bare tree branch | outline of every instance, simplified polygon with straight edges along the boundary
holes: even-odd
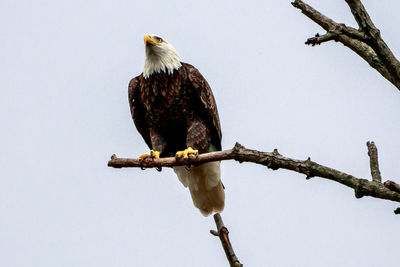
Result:
[[[210,230],[210,233],[215,236],[219,236],[220,240],[225,252],[227,258],[231,267],[241,267],[243,266],[240,262],[235,254],[231,243],[228,236],[229,232],[227,228],[224,226],[222,218],[220,214],[216,213],[215,215],[214,213],[214,219],[217,227],[217,231],[213,230]]]
[[[362,31],[367,32],[370,30],[375,28],[375,26],[372,21],[364,6],[363,5],[360,0],[346,0],[347,4],[348,4],[355,19],[359,27]]]
[[[143,161],[143,165],[141,164],[139,159],[121,158],[117,158],[115,154],[111,156],[111,160],[108,162],[108,166],[116,168],[131,167],[138,167],[138,168],[142,167],[149,168],[161,167],[165,167],[182,166],[187,164],[183,159],[177,159],[174,157],[170,157],[155,159],[148,158]],[[188,155],[191,157],[190,164],[196,164],[222,160],[233,159],[232,150],[226,150],[224,151],[212,152],[201,154],[196,157],[193,155]]]
[[[384,185],[386,187],[391,190],[396,192],[400,194],[400,185],[390,180],[389,180],[385,182]]]
[[[378,154],[377,149],[374,142],[367,142],[368,152],[368,154],[370,158],[370,165],[372,180],[376,182],[381,183],[381,174],[379,169],[378,158]]]
[[[337,34],[332,32],[327,32],[327,33],[323,35],[319,35],[318,33],[313,37],[309,38],[305,43],[305,44],[315,46],[315,45],[319,45],[324,42],[327,42],[332,40],[336,40],[337,38]]]
[[[360,29],[356,29],[334,21],[300,0],[296,0],[291,4],[300,10],[308,17],[328,32],[321,36],[319,40],[314,37],[307,40],[306,44],[316,45],[327,41],[334,40],[340,42],[351,49],[365,60],[383,76],[400,90],[400,63],[386,44],[381,37],[379,29],[376,28],[366,10],[360,0],[345,0],[349,6],[354,17]]]
[[[369,196],[393,201],[400,202],[400,191],[393,189],[393,184],[390,186],[383,185],[376,174],[376,170],[379,170],[378,165],[377,152],[371,152],[371,170],[374,170],[372,175],[375,176],[375,180],[371,181],[362,178],[358,178],[352,175],[321,165],[313,161],[309,158],[306,160],[298,160],[282,156],[276,149],[272,152],[264,152],[248,149],[237,143],[236,143],[233,149],[202,154],[197,157],[191,158],[190,163],[194,165],[207,162],[214,161],[229,160],[233,159],[240,162],[250,162],[263,165],[273,170],[285,169],[305,174],[307,179],[314,177],[319,177],[331,180],[342,184],[354,189],[355,195],[358,199],[364,196]],[[173,157],[150,160],[152,159],[147,160],[143,163],[146,168],[179,166],[187,164],[182,160],[177,160]],[[117,158],[114,154],[108,164],[108,166],[116,168],[129,167],[143,167],[137,159]],[[372,151],[375,146],[372,142],[369,142]]]

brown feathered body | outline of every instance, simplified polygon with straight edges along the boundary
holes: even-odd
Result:
[[[221,129],[215,100],[210,87],[207,82],[196,68],[186,63],[182,63],[181,67],[169,74],[165,72],[154,73],[149,77],[145,78],[142,74],[132,79],[129,85],[129,100],[132,116],[136,127],[144,139],[149,148],[160,151],[161,156],[174,156],[176,152],[191,147],[200,151],[199,153],[221,150]],[[195,206],[200,209],[203,215],[208,215],[213,212],[219,212],[223,210],[225,197],[223,187],[220,178],[219,162],[213,162],[191,167],[189,171],[182,167],[173,167],[180,180],[189,189]]]

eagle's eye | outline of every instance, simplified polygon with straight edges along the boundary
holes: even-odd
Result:
[[[157,42],[161,43],[163,40],[161,37],[155,36],[154,37],[157,41]]]

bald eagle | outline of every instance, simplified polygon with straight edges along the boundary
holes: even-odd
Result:
[[[208,83],[196,68],[189,64],[181,62],[176,50],[167,40],[155,35],[145,35],[144,39],[146,56],[143,73],[131,80],[129,86],[129,101],[131,113],[136,127],[150,149],[152,153],[141,155],[141,159],[150,157],[154,158],[170,156],[182,157],[187,159],[189,154],[203,153],[221,150],[221,130],[217,107],[210,87]],[[205,217],[214,212],[221,212],[224,208],[225,193],[220,177],[220,162],[210,162],[204,164],[193,166],[189,169],[182,166],[173,169],[184,186],[188,187],[194,204]]]

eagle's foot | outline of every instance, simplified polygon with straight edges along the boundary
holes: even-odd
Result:
[[[176,160],[183,158],[184,162],[185,162],[185,166],[186,170],[190,171],[191,167],[191,165],[193,158],[190,157],[190,155],[194,155],[194,157],[195,159],[198,155],[198,150],[193,149],[190,147],[188,147],[188,148],[182,151],[180,151],[176,152],[175,156]]]
[[[198,150],[193,149],[190,147],[188,147],[188,148],[182,151],[177,151],[175,155],[176,160],[177,159],[181,158],[185,159],[189,159],[189,155],[195,155],[197,158],[198,154]]]
[[[151,150],[150,153],[150,155],[152,159],[156,159],[160,158],[160,152],[155,150]]]
[[[145,165],[147,164],[145,164],[147,160],[148,159],[150,158],[151,160],[160,158],[160,152],[155,150],[151,150],[150,153],[151,154],[144,154],[140,156],[139,157],[139,162],[142,170],[144,170],[146,166]],[[161,167],[157,167],[157,170],[160,171],[161,171]]]
[[[160,152],[155,150],[151,150],[150,153],[151,154],[144,154],[140,156],[139,155],[139,159],[143,161],[144,160],[148,158],[155,159],[161,158],[160,157]]]

